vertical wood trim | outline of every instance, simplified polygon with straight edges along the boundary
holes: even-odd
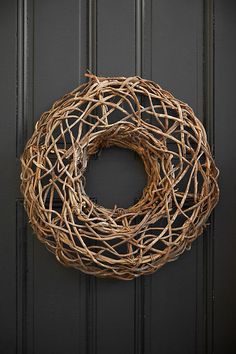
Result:
[[[139,354],[143,353],[144,349],[144,281],[142,276],[134,280],[134,288],[135,286],[134,293],[134,353]],[[135,75],[142,76],[142,58],[143,36],[143,17],[144,13],[143,10],[144,0],[135,0]]]
[[[28,229],[26,215],[24,209],[23,200],[16,199],[16,233],[15,231],[16,238],[16,353],[21,354],[34,353],[34,291],[33,270],[34,262],[33,241],[28,238]]]
[[[135,296],[134,303],[134,353],[139,354],[150,353],[151,343],[150,332],[151,296],[150,298],[151,290],[151,284],[152,276],[140,277],[134,280],[135,291],[134,292]],[[151,24],[152,18],[151,13],[152,1],[140,0],[135,0],[135,75],[147,77],[151,79],[151,66],[150,66],[152,54],[151,53]]]
[[[88,44],[88,68],[91,72],[96,74],[97,68],[97,0],[89,0],[88,7],[89,5],[88,16],[89,16],[88,21],[89,28],[88,33],[89,33]]]
[[[86,287],[87,299],[86,304],[87,326],[86,330],[87,330],[87,346],[86,354],[96,354],[97,350],[97,281],[94,276],[86,275]],[[92,73],[97,74],[97,0],[89,0],[88,5],[88,60],[88,68]]]
[[[214,0],[204,0],[204,37],[204,60],[203,75],[204,73],[203,81],[204,85],[203,89],[204,93],[204,103],[203,101],[204,109],[204,123],[207,133],[209,142],[214,155],[214,143],[215,139],[214,135],[214,46],[215,48],[214,39],[214,31],[215,33],[214,24]]]
[[[88,44],[88,27],[89,27],[87,22],[88,18],[88,8],[87,3],[81,0],[75,0],[75,10],[76,14],[78,13],[79,42],[78,44],[79,50],[79,56],[77,65],[75,69],[76,74],[78,70],[78,76],[77,76],[79,86],[84,80],[84,72],[86,71],[88,63],[88,56],[86,52]],[[90,305],[88,302],[88,295],[87,277],[83,272],[78,271],[78,288],[79,308],[79,312],[77,315],[79,322],[79,329],[80,333],[78,337],[78,343],[79,353],[84,354],[87,352],[87,344],[90,338],[88,338],[87,323],[88,313],[88,309]]]
[[[26,275],[25,258],[25,252],[26,248],[25,243],[24,223],[25,223],[22,207],[22,203],[18,199],[16,202],[16,278],[16,354],[22,354],[25,352],[25,348],[26,328],[25,329],[26,319],[25,317],[26,313],[25,295],[26,284],[25,273]],[[23,142],[26,135],[25,131],[24,106],[25,58],[25,13],[25,0],[18,0],[17,5],[17,55],[16,88],[16,95],[17,99],[16,106],[16,157],[19,157],[23,149]]]
[[[144,1],[146,0],[135,0],[135,75],[142,76],[142,58],[143,38],[143,32],[144,12]]]
[[[135,318],[134,319],[134,353],[136,354],[140,354],[144,353],[144,296],[145,298],[144,289],[144,278],[142,277],[138,277],[140,278],[135,279],[135,295],[134,304],[135,308],[134,313]]]
[[[26,76],[25,78],[26,72],[26,59],[27,55],[26,50],[26,39],[25,41],[26,33],[26,20],[27,22],[26,7],[25,0],[18,0],[17,5],[17,118],[16,123],[17,121],[16,134],[16,156],[19,157],[23,149],[23,146],[26,134],[25,114],[25,86]]]
[[[86,331],[87,329],[87,336],[86,334],[87,339],[86,352],[88,354],[96,354],[97,350],[97,285],[96,278],[93,276],[87,275],[86,278],[86,287],[87,299],[86,304],[87,326]]]
[[[152,0],[147,1],[143,0],[142,13],[142,54],[142,76],[151,80],[152,78]],[[151,315],[152,311],[151,307],[152,281],[152,275],[143,277],[143,324],[143,354],[151,354]]]
[[[204,13],[203,36],[204,43],[203,64],[203,110],[204,116],[203,123],[204,123],[213,155],[214,155],[214,110],[214,0],[204,0]],[[203,279],[204,283],[203,287],[204,293],[203,297],[204,299],[204,325],[203,323],[204,333],[205,353],[213,353],[214,350],[213,345],[213,336],[214,330],[213,326],[214,320],[214,280],[213,276],[214,270],[214,211],[209,220],[210,224],[203,239],[203,245],[204,249],[203,256],[203,264],[204,270]]]
[[[82,23],[81,19],[82,13],[82,7],[81,0],[79,0],[77,1],[79,2],[75,1],[75,11],[77,14],[77,10],[76,6],[78,6],[78,14],[79,12],[78,19],[79,37],[79,44],[78,42],[79,50],[79,56],[78,61],[79,59],[78,66],[79,70],[78,71],[78,82],[79,86],[81,83],[82,59],[82,46],[81,42],[82,34]]]
[[[196,265],[195,263],[196,271],[196,282],[195,284],[196,288],[195,297],[196,301],[195,312],[195,353],[204,353],[205,343],[205,337],[203,329],[204,316],[205,316],[204,310],[205,306],[204,301],[205,301],[204,284],[204,238],[205,236],[198,239],[195,245],[193,245],[196,249]],[[203,73],[204,67],[204,0],[198,4],[197,8],[196,37],[196,94],[195,99],[196,105],[195,112],[197,116],[203,123],[204,115],[204,91],[203,93],[204,77]]]
[[[21,201],[16,201],[16,354],[22,354],[25,350],[25,338],[26,334],[25,321],[26,308],[25,303],[25,280],[24,276],[25,272],[25,256],[24,223],[25,221],[23,216],[22,205]],[[25,101],[24,97],[25,77],[25,35],[25,22],[26,18],[25,11],[25,0],[17,0],[17,59],[16,82],[16,95],[17,99],[16,106],[16,156],[18,159],[23,149],[23,142],[26,136],[25,127],[24,105]]]
[[[26,286],[27,278],[27,259],[26,252],[27,248],[26,243],[26,225],[24,209],[22,200],[17,200],[16,205],[16,337],[17,335],[16,344],[16,354],[22,354],[26,353],[26,339],[27,335],[26,322]]]
[[[16,94],[17,100],[16,123],[16,158],[19,159],[24,147],[28,134],[32,131],[34,114],[33,55],[34,1],[22,0],[17,0],[17,69],[16,73],[17,77]],[[16,202],[16,305],[17,345],[16,352],[20,354],[30,353],[34,353],[34,283],[33,279],[34,259],[34,243],[33,238],[28,240],[28,231],[27,222],[22,199],[17,199]]]
[[[28,134],[32,129],[33,125],[33,80],[33,17],[34,1],[22,0],[18,0],[17,5],[17,85],[16,90],[17,98],[16,141],[16,157],[19,158],[23,150]]]

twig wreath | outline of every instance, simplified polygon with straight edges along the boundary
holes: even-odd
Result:
[[[21,158],[22,165],[21,184],[26,209],[31,225],[37,236],[58,259],[63,264],[100,277],[110,277],[128,280],[141,275],[153,272],[169,261],[173,261],[187,249],[191,249],[191,243],[202,233],[207,220],[219,197],[219,191],[217,183],[218,171],[212,157],[203,125],[196,117],[193,111],[188,105],[174,97],[154,82],[138,77],[100,77],[87,73],[89,80],[53,104],[52,108],[41,116]],[[112,145],[133,150],[141,157],[147,176],[147,184],[139,201],[126,209],[115,206],[111,210],[93,202],[85,191],[85,172],[89,158],[101,149]]]

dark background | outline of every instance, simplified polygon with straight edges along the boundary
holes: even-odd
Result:
[[[0,66],[1,103],[0,108],[0,198],[1,202],[0,225],[0,276],[1,280],[0,299],[0,353],[57,354],[122,354],[140,353],[147,354],[181,354],[204,353],[228,354],[236,352],[235,313],[236,227],[236,175],[235,152],[236,147],[235,88],[235,65],[236,59],[235,36],[235,1],[231,0],[152,0],[99,0],[95,1],[75,0],[0,0],[1,49]],[[176,96],[190,104],[207,129],[208,137],[220,171],[220,200],[207,230],[179,260],[168,264],[154,274],[130,282],[96,279],[60,265],[55,259],[37,240],[30,230],[23,208],[22,197],[19,191],[20,156],[26,141],[30,137],[34,124],[45,110],[49,109],[53,102],[85,80],[83,75],[87,68],[100,75],[117,75],[128,76],[137,74],[157,82]],[[118,151],[107,151],[96,160],[92,161],[88,174],[88,188],[90,195],[105,204],[118,202],[125,206],[136,198],[146,180],[142,166],[132,153]]]

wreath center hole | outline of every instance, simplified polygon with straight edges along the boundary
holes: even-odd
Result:
[[[115,205],[120,208],[127,208],[136,203],[142,196],[143,190],[147,182],[147,177],[142,160],[138,154],[131,150],[114,146],[101,149],[99,153],[90,157],[85,174],[86,181],[85,188],[87,194],[94,202],[107,208],[113,208]]]

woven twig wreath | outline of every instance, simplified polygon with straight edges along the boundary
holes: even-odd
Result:
[[[49,111],[44,113],[37,123],[33,134],[26,146],[21,159],[22,164],[21,185],[30,222],[37,236],[57,258],[62,264],[80,269],[84,272],[98,276],[128,279],[153,272],[169,261],[173,261],[186,249],[190,249],[192,243],[201,233],[212,210],[218,201],[219,193],[217,182],[218,172],[212,157],[203,126],[189,106],[174,97],[154,82],[137,77],[99,77],[86,73],[90,80],[56,102]],[[89,158],[101,149],[112,145],[133,150],[141,157],[147,176],[147,184],[139,201],[126,209],[116,207],[108,209],[93,202],[85,191],[85,172]]]

